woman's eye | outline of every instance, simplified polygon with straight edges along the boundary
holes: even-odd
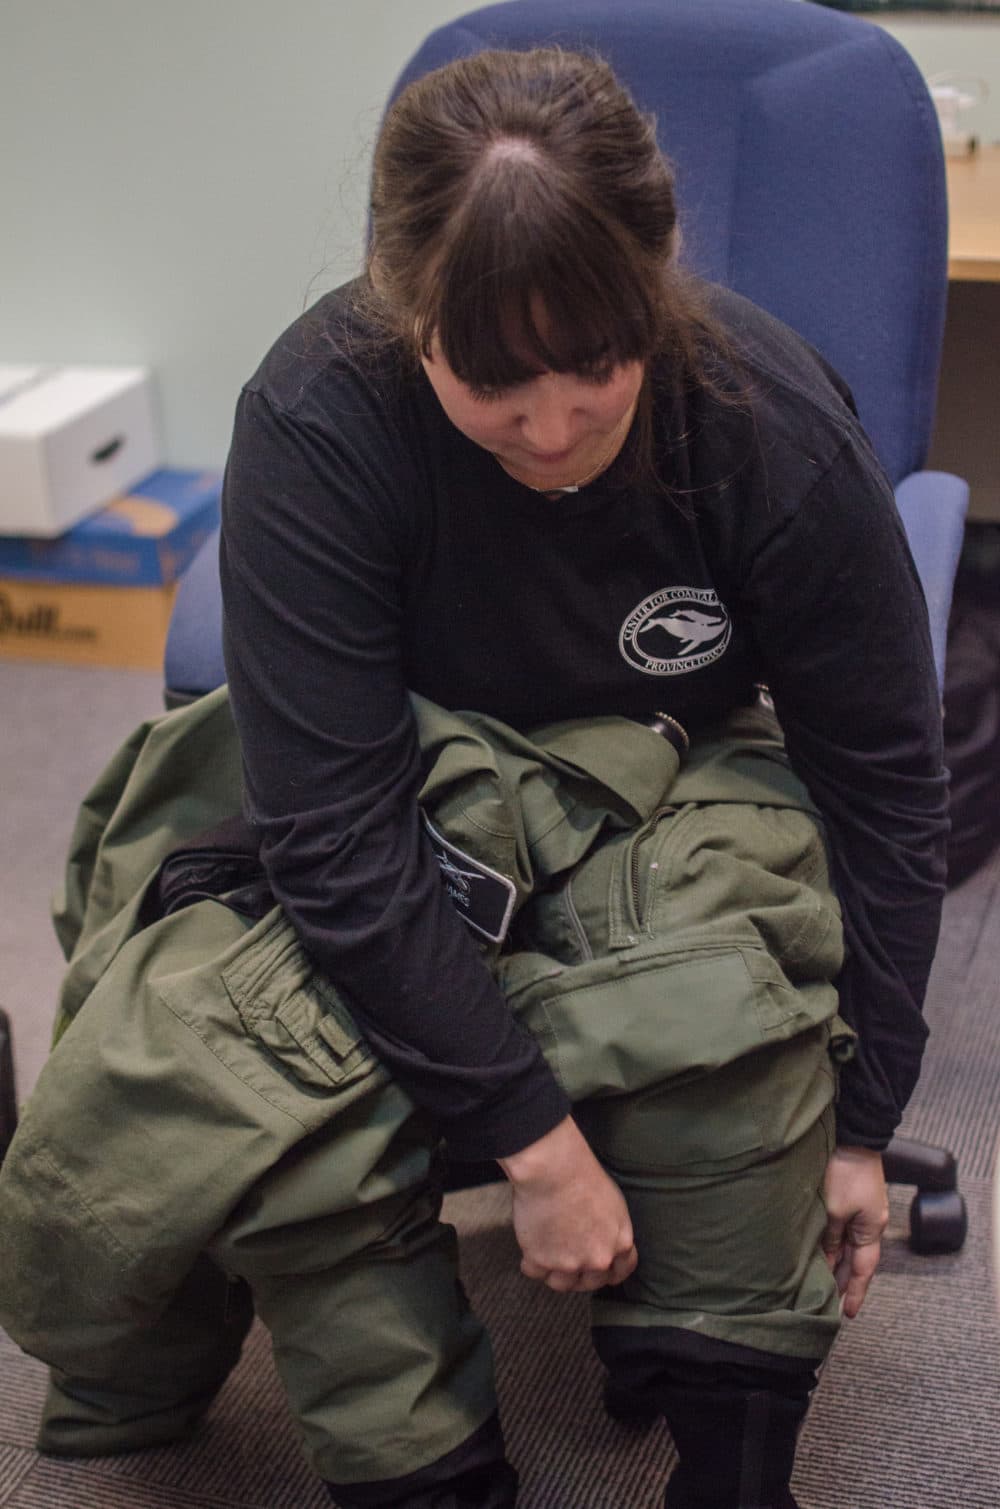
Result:
[[[606,386],[612,381],[616,368],[614,363],[589,368],[580,373],[581,379],[590,385],[599,387]]]
[[[613,362],[602,362],[579,370],[574,375],[581,381],[591,386],[600,387],[607,386],[614,378],[618,365]],[[496,402],[508,396],[514,388],[525,386],[533,379],[529,378],[523,383],[516,383],[506,386],[483,386],[469,385],[469,393],[476,402],[485,403]]]

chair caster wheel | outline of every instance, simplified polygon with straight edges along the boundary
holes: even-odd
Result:
[[[956,1252],[963,1246],[969,1226],[965,1202],[958,1190],[918,1192],[910,1205],[910,1246],[915,1252],[926,1255]]]

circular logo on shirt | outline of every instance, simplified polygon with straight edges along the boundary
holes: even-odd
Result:
[[[619,635],[619,648],[624,660],[645,674],[663,676],[677,675],[701,669],[722,656],[731,638],[731,620],[714,590],[679,586],[661,589],[644,599],[626,618]]]

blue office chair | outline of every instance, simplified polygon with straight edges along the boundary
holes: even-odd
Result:
[[[478,9],[432,33],[407,65],[392,92],[444,62],[491,46],[520,49],[551,42],[604,54],[641,106],[656,113],[662,148],[675,164],[685,260],[696,271],[749,297],[802,333],[848,379],[869,434],[892,483],[928,603],[939,683],[943,683],[947,623],[968,498],[967,484],[948,474],[923,471],[933,422],[947,288],[947,202],[940,132],[928,90],[910,57],[892,37],[867,21],[797,0],[573,0],[512,0]],[[181,584],[167,646],[166,673],[169,696],[176,702],[223,680],[215,543],[208,543]],[[911,1211],[911,1242],[920,1251],[955,1250],[965,1237],[965,1217],[950,1153],[896,1140],[886,1163],[891,1179],[919,1186]]]

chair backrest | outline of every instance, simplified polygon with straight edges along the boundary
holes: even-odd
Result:
[[[393,91],[447,61],[490,47],[522,49],[548,42],[603,54],[643,109],[655,112],[660,146],[676,167],[685,260],[702,275],[735,289],[788,323],[819,349],[852,386],[863,421],[894,484],[923,465],[932,429],[947,287],[947,199],[940,131],[930,94],[914,63],[896,39],[869,21],[801,0],[572,0],[511,0],[477,9],[433,32],[406,66]]]
[[[549,42],[596,51],[606,57],[642,107],[655,113],[661,146],[676,167],[685,260],[704,276],[732,287],[781,318],[812,342],[850,383],[868,432],[894,485],[923,466],[932,430],[947,288],[947,197],[939,125],[927,87],[904,48],[872,22],[801,0],[572,0],[509,0],[476,10],[430,34],[399,77],[391,98],[407,83],[444,62],[490,47],[521,49]],[[209,542],[181,584],[167,647],[166,681],[176,697],[210,689],[223,679],[215,542]]]

